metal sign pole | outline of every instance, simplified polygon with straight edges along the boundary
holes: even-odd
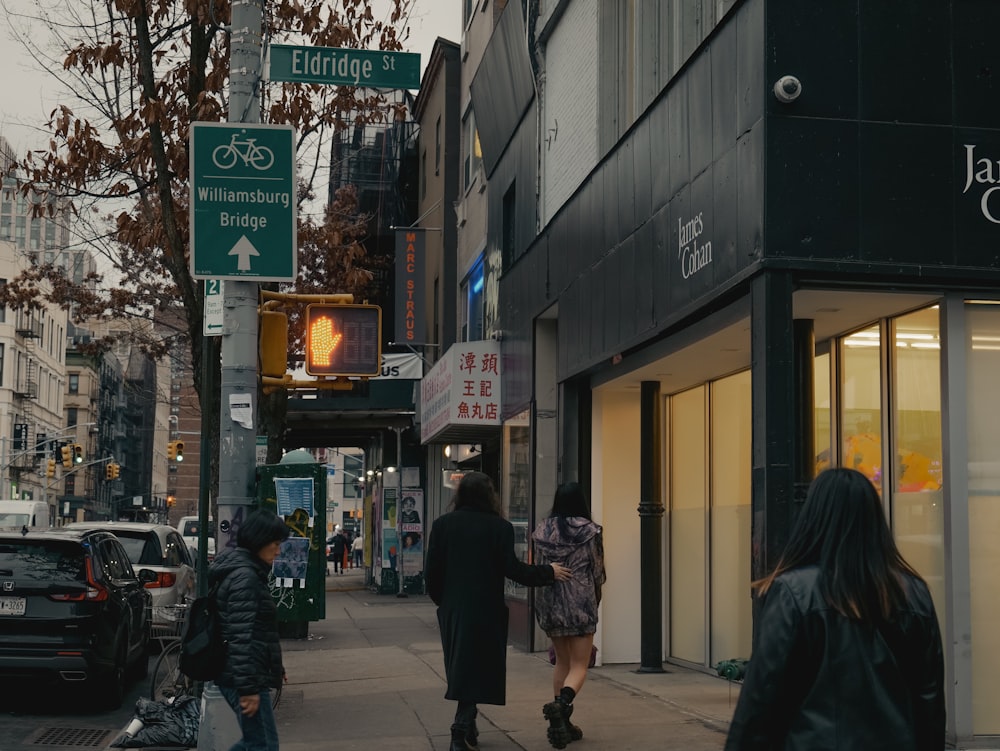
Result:
[[[398,566],[398,590],[397,597],[403,598],[407,597],[404,587],[404,547],[402,516],[402,453],[401,428],[394,428],[396,435],[396,454],[397,498],[396,502],[397,506],[397,538],[398,552],[397,556]]]
[[[220,553],[235,537],[236,528],[251,506],[256,468],[256,432],[255,427],[258,377],[257,368],[258,305],[259,286],[257,281],[227,281],[224,287],[225,324],[221,342],[220,439],[217,549]],[[233,4],[231,36],[229,122],[258,123],[262,40],[263,0],[248,0]]]

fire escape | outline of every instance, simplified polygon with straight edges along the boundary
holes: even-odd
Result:
[[[35,445],[31,435],[34,422],[32,418],[34,401],[38,396],[38,373],[39,369],[36,345],[42,334],[42,323],[34,318],[30,312],[18,311],[16,316],[15,333],[22,346],[17,367],[17,375],[13,393],[20,416],[17,421],[27,426],[27,433],[20,437],[23,442],[10,467],[12,474],[34,470],[37,458],[36,452],[27,450]]]

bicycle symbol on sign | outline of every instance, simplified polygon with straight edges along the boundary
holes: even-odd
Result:
[[[238,140],[238,134],[233,133],[229,143],[217,146],[212,153],[212,160],[216,167],[226,170],[235,166],[240,159],[244,165],[253,167],[261,172],[270,168],[274,162],[274,152],[265,146],[257,146],[255,138],[247,138],[243,140]]]

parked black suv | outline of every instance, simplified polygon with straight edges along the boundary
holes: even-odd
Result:
[[[9,679],[78,682],[95,700],[108,709],[117,709],[123,702],[126,676],[144,677],[148,664],[152,599],[143,585],[156,579],[156,573],[142,568],[137,576],[120,541],[109,531],[54,529],[44,531],[0,532],[0,681],[11,685]]]

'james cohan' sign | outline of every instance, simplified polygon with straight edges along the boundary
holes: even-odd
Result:
[[[977,157],[975,153],[976,146],[971,144],[965,144],[966,160],[966,173],[963,194],[968,193],[974,184],[989,186],[983,192],[980,198],[980,208],[983,215],[990,222],[1000,224],[1000,203],[996,203],[992,211],[990,202],[994,195],[1000,188],[1000,160]]]

